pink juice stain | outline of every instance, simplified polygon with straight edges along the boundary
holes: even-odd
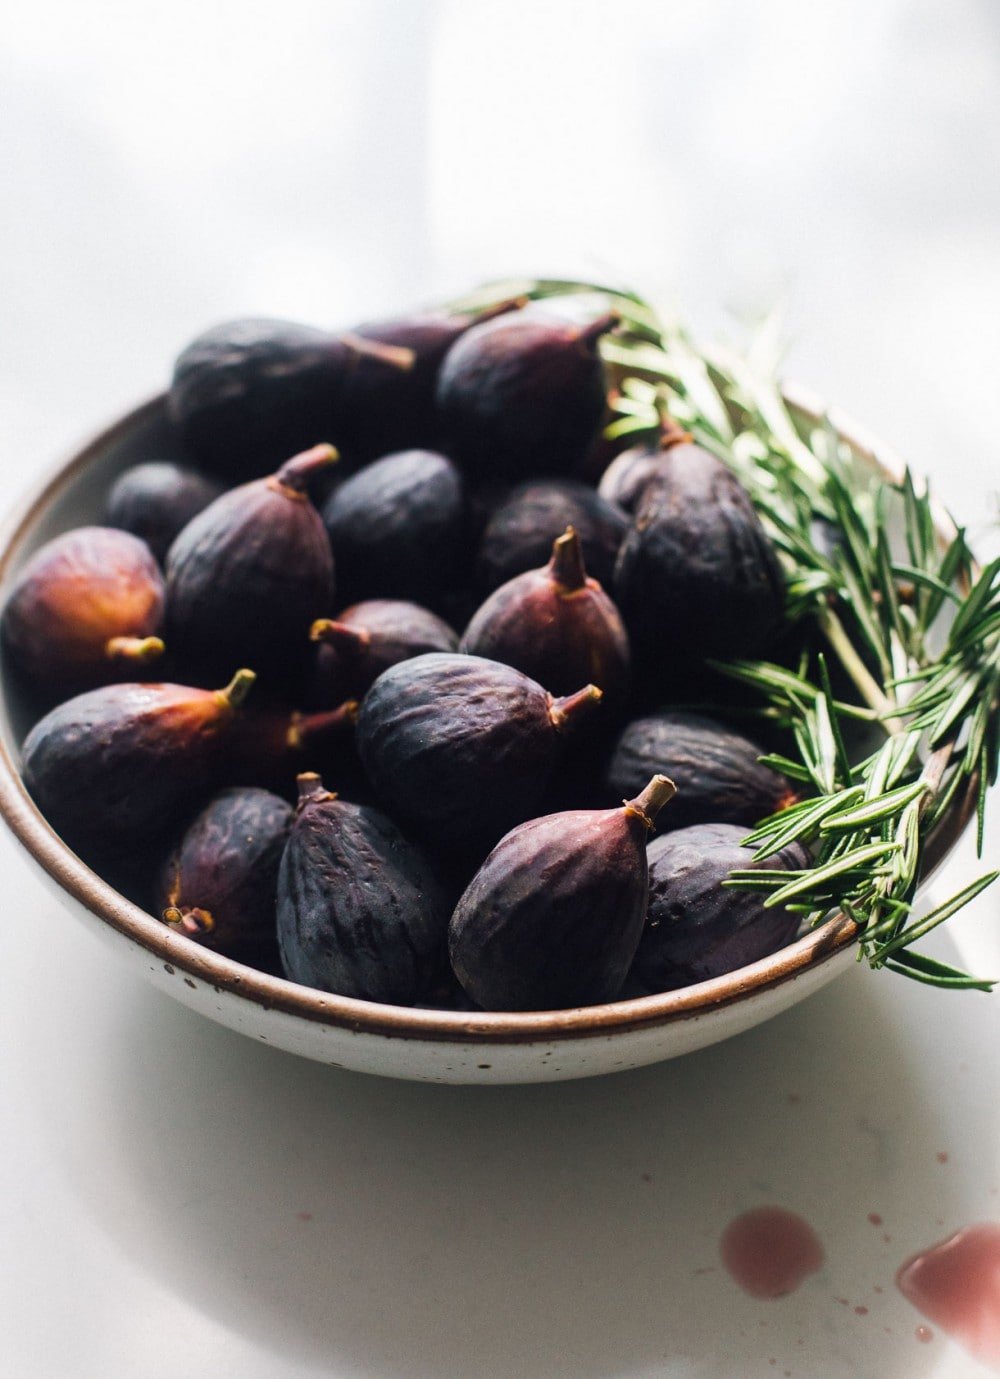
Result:
[[[795,1213],[777,1206],[766,1206],[747,1211],[728,1224],[720,1239],[720,1252],[723,1264],[736,1283],[752,1297],[766,1299],[782,1297],[796,1290],[806,1277],[818,1271],[824,1262],[823,1249],[813,1228]]]
[[[966,1227],[945,1240],[914,1256],[901,1267],[896,1277],[897,1287],[922,1315],[959,1343],[973,1356],[1000,1371],[1000,1224],[985,1223]]]

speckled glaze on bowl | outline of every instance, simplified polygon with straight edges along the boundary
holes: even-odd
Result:
[[[592,1007],[534,1014],[466,1013],[400,1008],[326,994],[259,972],[208,951],[176,934],[120,895],[73,854],[47,824],[24,789],[18,774],[18,709],[6,685],[0,712],[0,813],[56,897],[139,973],[186,1006],[247,1036],[324,1063],[381,1075],[433,1082],[503,1084],[572,1079],[637,1067],[687,1053],[735,1035],[786,1010],[856,964],[855,926],[841,915],[770,957],[731,974],[675,992]],[[126,415],[77,453],[12,516],[0,544],[0,598],[5,598],[13,576],[35,548],[63,529],[98,519],[107,488],[122,469],[141,459],[174,457],[177,449],[165,417],[164,399],[159,397]],[[958,799],[927,847],[927,876],[956,844],[974,809],[974,788]],[[834,418],[839,432],[860,456],[890,477],[901,472],[899,463],[843,418]],[[820,415],[822,408],[798,389],[788,389],[789,402],[804,414]],[[943,536],[952,529],[944,513],[937,518]]]

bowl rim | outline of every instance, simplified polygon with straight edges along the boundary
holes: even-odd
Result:
[[[98,919],[160,961],[167,975],[181,974],[192,987],[195,979],[267,1009],[348,1031],[398,1039],[450,1043],[519,1044],[612,1035],[687,1021],[783,985],[846,954],[857,939],[858,926],[840,913],[772,955],[722,976],[672,991],[585,1007],[539,1012],[467,1012],[394,1006],[318,991],[244,965],[189,941],[125,898],[74,854],[47,822],[25,790],[16,761],[0,739],[0,816],[38,865],[65,892]],[[103,452],[166,413],[166,393],[158,393],[101,430],[18,501],[0,531],[0,584],[5,583],[31,532],[52,502]],[[803,417],[817,421],[827,417],[844,441],[892,482],[898,482],[905,468],[897,456],[844,414],[825,407],[814,394],[794,383],[782,387],[786,402]],[[972,778],[927,841],[922,885],[959,840],[975,809],[976,781]],[[942,538],[955,532],[953,520],[935,503],[935,523]]]

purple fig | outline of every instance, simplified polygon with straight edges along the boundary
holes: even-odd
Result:
[[[428,652],[454,652],[459,641],[452,628],[439,617],[416,604],[400,600],[367,600],[342,610],[335,619],[318,619],[310,630],[310,637],[317,645],[310,692],[310,701],[318,705],[331,703],[346,694],[362,696],[383,671],[400,662]]]
[[[570,525],[577,531],[589,573],[608,589],[611,585],[617,554],[629,524],[625,512],[603,498],[591,487],[577,480],[541,479],[520,485],[492,510],[481,537],[476,566],[477,582],[488,593],[517,575],[538,568],[548,560],[553,542]]]
[[[184,525],[224,492],[221,484],[198,471],[165,461],[152,461],[136,465],[124,471],[111,488],[105,507],[105,520],[108,526],[125,530],[143,539],[162,565],[170,546]]]
[[[669,477],[670,467],[663,462],[667,452],[676,447],[682,447],[687,462],[697,463],[699,456],[712,461],[710,453],[694,445],[692,436],[671,418],[663,418],[658,439],[653,443],[633,446],[621,452],[609,463],[601,476],[597,491],[605,498],[629,514],[634,514],[650,484],[662,478]]]

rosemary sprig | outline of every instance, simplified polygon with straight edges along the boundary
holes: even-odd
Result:
[[[788,405],[775,378],[775,323],[769,322],[748,352],[697,349],[679,322],[661,319],[650,305],[627,289],[569,280],[526,280],[486,287],[475,304],[509,297],[599,296],[617,310],[621,324],[601,347],[615,383],[608,437],[655,443],[667,417],[731,467],[744,484],[781,558],[787,578],[787,619],[813,631],[824,649],[811,649],[797,669],[766,662],[731,662],[716,667],[755,690],[767,704],[761,711],[788,730],[799,757],[771,754],[768,764],[813,793],[758,825],[747,841],[762,859],[797,839],[811,846],[812,866],[797,872],[755,870],[733,873],[728,883],[766,891],[766,905],[789,904],[814,925],[839,908],[859,926],[859,958],[918,980],[951,989],[989,989],[992,985],[909,948],[981,892],[999,873],[990,872],[926,915],[914,915],[914,899],[931,832],[962,790],[975,789],[980,854],[987,789],[997,780],[1000,751],[1000,559],[977,571],[962,529],[942,542],[929,492],[908,471],[895,483],[845,443],[828,417],[814,418]],[[855,761],[846,746],[864,725],[885,735],[883,742]]]

